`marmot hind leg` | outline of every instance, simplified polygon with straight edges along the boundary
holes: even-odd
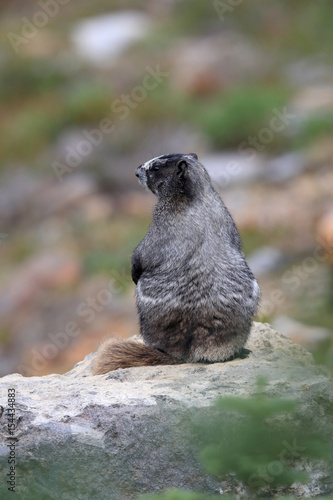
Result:
[[[165,353],[135,341],[127,340],[118,337],[110,337],[103,342],[98,349],[97,354],[92,364],[92,374],[95,375],[104,374],[110,371],[120,368],[126,368],[138,366],[168,365],[175,364],[175,360]]]

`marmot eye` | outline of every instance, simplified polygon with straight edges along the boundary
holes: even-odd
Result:
[[[153,169],[154,171],[158,171],[160,167],[158,166],[154,166]]]

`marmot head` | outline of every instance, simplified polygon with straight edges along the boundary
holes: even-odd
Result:
[[[209,178],[207,173],[203,166],[198,161],[198,156],[194,153],[189,154],[167,154],[151,159],[137,168],[135,173],[138,178],[140,183],[151,191],[160,199],[172,197],[176,195],[186,194],[190,194],[193,189],[194,185],[199,183],[204,171],[204,176]],[[197,170],[201,171],[200,175],[196,175]]]

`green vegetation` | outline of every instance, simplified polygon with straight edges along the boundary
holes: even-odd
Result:
[[[94,126],[100,119],[111,116],[110,107],[113,98],[117,97],[110,88],[111,75],[82,66],[71,73],[50,57],[46,58],[17,55],[10,51],[0,73],[1,134],[3,139],[0,149],[0,160],[33,159],[47,148],[65,127],[85,125]],[[271,0],[264,5],[259,0],[249,3],[243,2],[236,6],[221,19],[217,2],[206,3],[199,0],[185,0],[175,5],[173,16],[161,18],[155,23],[159,28],[131,50],[131,57],[135,59],[143,50],[154,59],[157,47],[161,50],[168,49],[171,40],[220,32],[222,30],[236,30],[264,45],[281,64],[313,52],[321,52],[324,40],[327,55],[333,53],[333,34],[331,28],[333,6],[329,1],[323,0],[320,10],[309,1],[299,3],[282,0],[278,5]],[[270,77],[258,75],[257,79],[236,88],[217,89],[204,96],[178,93],[168,80],[160,85],[136,108],[131,110],[130,120],[156,124],[156,120],[182,124],[187,123],[198,128],[209,140],[215,149],[235,148],[268,125],[274,108],[280,108],[288,103],[292,93],[288,84],[274,70]],[[291,138],[282,132],[274,135],[273,140],[265,146],[265,152],[269,154],[293,147],[302,148],[321,137],[333,132],[332,114],[327,113],[307,120],[297,136]],[[75,12],[69,7],[63,10],[69,19],[97,14],[110,8],[110,3],[100,0],[93,7],[85,2],[75,8]],[[58,17],[52,20],[52,28],[66,39],[68,27],[60,12]],[[145,3],[133,0],[127,2],[125,7],[142,9]],[[129,84],[129,88],[141,82],[140,75]],[[116,3],[112,2],[111,7],[116,7]],[[1,43],[9,43],[5,38]]]
[[[220,28],[220,21],[215,11],[213,2],[203,2],[199,0],[183,0],[183,1],[176,3],[174,16],[168,24],[168,29],[172,31],[173,36],[183,37],[185,33],[190,36],[193,36],[207,32],[211,33],[214,29],[216,30]]]
[[[193,110],[192,119],[196,123],[201,125],[203,131],[211,141],[213,147],[217,149],[226,148],[237,148],[242,142],[247,140],[249,136],[257,135],[260,130],[265,127],[269,127],[269,120],[274,117],[273,110],[280,109],[286,104],[287,96],[287,92],[281,88],[241,87],[233,89],[226,93],[217,95],[208,100],[199,101],[195,107],[193,102],[189,109]],[[270,151],[280,143],[285,145],[286,139],[283,140],[283,134],[274,134],[273,140],[268,146]]]
[[[307,471],[309,462],[318,460],[328,463],[332,463],[332,439],[327,436],[328,431],[324,429],[311,429],[299,412],[296,402],[288,399],[270,398],[265,394],[265,382],[259,379],[256,391],[250,398],[238,397],[222,397],[215,403],[216,414],[210,419],[206,418],[195,434],[205,444],[201,454],[202,463],[207,471],[219,480],[230,478],[241,481],[250,498],[268,498],[279,488],[280,493],[295,482],[303,484],[309,479]],[[141,500],[208,500],[216,497],[198,493],[183,492],[179,490],[172,490],[161,495],[143,496]]]
[[[68,90],[65,97],[65,105],[62,112],[64,117],[63,120],[65,125],[94,123],[104,118],[108,118],[111,114],[110,106],[112,101],[112,96],[110,90],[106,84],[100,83],[93,80],[87,81],[78,81],[76,85],[72,85]]]
[[[249,255],[257,249],[263,246],[268,245],[278,247],[281,242],[289,236],[293,229],[287,225],[282,225],[273,227],[275,228],[262,230],[255,228],[249,228],[241,231],[241,236],[243,244],[243,250],[245,255]]]
[[[330,22],[333,14],[333,6],[331,0],[323,0],[320,5],[320,10],[311,0],[305,0],[301,2],[286,0],[282,0],[278,3],[274,0],[269,0],[264,3],[260,0],[254,0],[250,2],[242,2],[231,11],[225,14],[223,23],[226,28],[236,28],[280,56],[280,61],[296,60],[295,58],[323,52],[323,44],[325,44],[325,53],[328,59],[332,59],[333,35]]]
[[[296,148],[303,148],[308,146],[319,139],[326,136],[331,137],[333,133],[333,114],[323,113],[315,117],[308,118],[304,123],[298,133],[294,138],[293,143]]]
[[[2,327],[1,329],[0,327],[0,346],[2,347],[6,347],[10,345],[11,336],[11,332],[6,329],[4,328],[6,327]]]
[[[187,492],[182,490],[176,489],[172,489],[164,493],[155,495],[151,495],[139,498],[142,500],[221,500],[222,497],[225,500],[237,500],[238,497],[231,495],[223,495],[223,497],[219,496],[200,493]],[[288,496],[278,496],[275,500],[298,500],[300,497]],[[333,496],[325,497],[320,496],[320,500],[332,500]]]
[[[153,95],[138,107],[137,113],[141,121],[148,122],[153,122],[156,116],[156,109],[159,109],[160,116],[167,121],[181,123],[185,122],[196,126],[209,140],[213,149],[237,149],[242,142],[247,141],[250,136],[256,136],[262,128],[270,128],[270,119],[274,118],[274,110],[282,110],[287,103],[290,92],[286,88],[280,87],[260,86],[239,86],[223,92],[213,93],[206,96],[196,96],[174,92],[166,83],[158,88]],[[265,152],[275,152],[287,147],[290,139],[282,132],[273,134],[272,140],[265,147]]]
[[[307,295],[301,298],[296,305],[297,309],[297,315],[300,321],[311,326],[315,325],[332,331],[333,317],[333,273],[331,267],[326,267],[330,277],[330,287],[327,295],[324,296],[316,307],[308,307],[309,296]],[[317,363],[325,365],[333,372],[333,339],[332,337],[322,342],[317,347],[310,349]]]
[[[13,159],[32,159],[50,145],[61,131],[66,127],[89,125],[94,126],[99,120],[111,116],[110,106],[112,99],[110,91],[106,84],[100,83],[90,79],[84,82],[79,79],[68,85],[57,85],[65,80],[55,80],[46,78],[42,70],[38,75],[31,72],[31,64],[26,66],[30,70],[19,76],[20,85],[10,84],[11,78],[15,79],[15,72],[8,80],[8,86],[5,85],[3,99],[6,103],[2,112],[7,119],[0,126],[0,132],[3,138],[0,148],[0,161],[4,156],[6,160]],[[27,94],[24,93],[23,88],[27,81]],[[31,91],[35,87],[35,96]]]
[[[26,99],[30,97],[37,96],[50,92],[62,86],[67,82],[68,83],[69,77],[48,60],[44,59],[33,59],[16,56],[15,58],[10,58],[7,63],[2,69],[0,76],[0,99],[7,102],[9,100]]]
[[[171,489],[166,492],[161,494],[151,495],[140,497],[140,500],[221,500],[221,496],[213,495],[209,495],[176,489]],[[229,500],[236,498],[232,496],[223,496],[223,499]]]
[[[131,255],[134,249],[143,238],[148,228],[148,221],[144,218],[140,219],[135,216],[114,216],[109,220],[94,224],[94,226],[88,228],[84,227],[75,235],[77,248],[83,249],[82,258],[82,266],[84,271],[88,274],[99,274],[110,275],[114,273],[118,273],[128,277],[127,285],[131,284]]]
[[[99,274],[110,275],[115,270],[121,271],[124,270],[130,277],[130,255],[124,254],[116,254],[113,252],[91,251],[83,255],[83,270],[89,274]]]

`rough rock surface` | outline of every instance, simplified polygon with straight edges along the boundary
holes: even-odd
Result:
[[[218,395],[249,395],[259,374],[264,375],[269,380],[268,395],[296,398],[314,426],[325,426],[333,400],[333,382],[326,370],[314,365],[311,354],[282,335],[266,324],[255,323],[248,344],[252,352],[246,359],[237,359],[225,363],[146,367],[122,369],[100,376],[91,377],[89,371],[92,354],[66,374],[26,378],[16,373],[0,379],[0,462],[1,478],[5,478],[9,470],[8,459],[7,390],[15,387],[16,393],[17,482],[15,499],[89,499],[134,500],[140,493],[160,491],[170,487],[176,487],[218,493],[229,483],[219,484],[204,472],[198,458],[198,443],[189,444],[191,424],[209,414],[210,406]],[[328,491],[331,482],[324,474],[318,475],[308,488],[300,487],[292,490],[303,497]],[[11,498],[5,481],[0,481],[0,498]]]

